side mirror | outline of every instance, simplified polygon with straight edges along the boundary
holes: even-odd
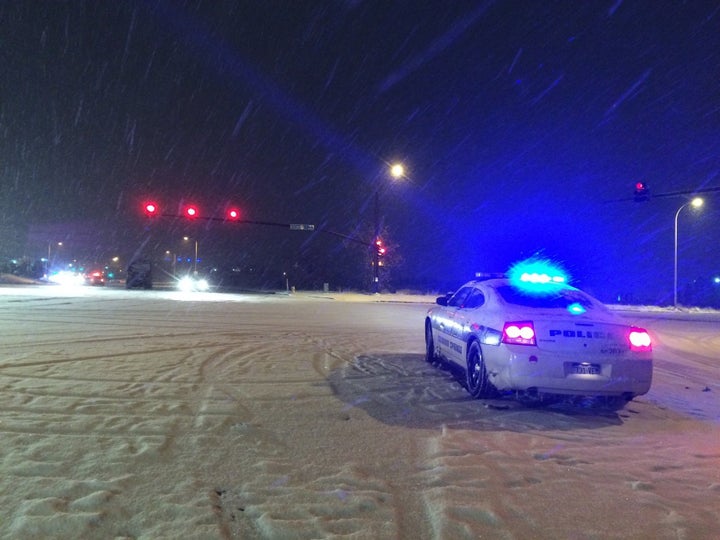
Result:
[[[447,306],[448,302],[450,296],[448,295],[444,296],[443,296],[436,298],[436,303],[441,306]]]

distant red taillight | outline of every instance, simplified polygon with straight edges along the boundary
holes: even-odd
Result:
[[[650,335],[645,329],[633,327],[628,333],[627,337],[631,350],[636,351],[648,351],[652,350],[652,341]]]
[[[533,321],[522,321],[520,322],[506,322],[503,328],[502,338],[502,342],[506,344],[525,345],[536,346],[536,341]]]

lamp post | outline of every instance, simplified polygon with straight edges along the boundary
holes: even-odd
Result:
[[[195,253],[193,265],[193,275],[197,276],[197,272],[198,250],[198,241],[199,240],[195,239],[194,244],[195,249]],[[190,238],[186,236],[182,239],[189,242]]]
[[[379,260],[380,254],[378,246],[378,242],[380,234],[380,188],[375,190],[374,199],[374,219],[373,254],[373,282],[372,289],[373,293],[379,293]],[[390,174],[392,178],[396,180],[405,176],[404,165],[397,163],[390,166]]]
[[[673,297],[673,306],[677,308],[678,302],[678,296],[677,291],[678,285],[678,218],[682,210],[687,207],[691,206],[696,209],[701,207],[705,201],[701,198],[697,197],[679,207],[675,214],[674,223],[674,274]]]
[[[170,262],[170,266],[172,277],[175,278],[176,276],[176,269],[177,255],[173,252],[169,250],[166,250],[165,253],[168,258],[169,258]]]
[[[51,247],[53,243],[54,242],[48,242],[48,252],[45,271],[46,277],[49,276],[49,273],[51,261]],[[58,242],[55,244],[59,247],[60,247],[64,244],[62,242]]]

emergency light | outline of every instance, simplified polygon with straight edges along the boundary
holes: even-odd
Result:
[[[556,263],[548,259],[534,257],[513,264],[507,272],[507,276],[512,286],[518,289],[525,294],[541,296],[555,294],[559,288],[566,286],[570,280],[569,276],[559,263]]]

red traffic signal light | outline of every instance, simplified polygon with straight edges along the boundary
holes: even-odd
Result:
[[[641,202],[646,201],[650,199],[650,193],[649,188],[647,183],[642,181],[638,181],[635,185],[634,196],[634,202]]]
[[[386,249],[383,245],[382,240],[378,239],[375,243],[376,243],[376,247],[378,255],[382,256],[386,253]]]
[[[229,208],[226,213],[227,219],[235,221],[240,219],[240,212],[238,209],[234,208]]]
[[[157,204],[153,202],[146,202],[143,207],[144,211],[144,213],[148,216],[155,216],[158,214],[159,208]]]
[[[188,218],[193,219],[198,217],[198,208],[193,205],[189,205],[184,208],[184,216]]]

